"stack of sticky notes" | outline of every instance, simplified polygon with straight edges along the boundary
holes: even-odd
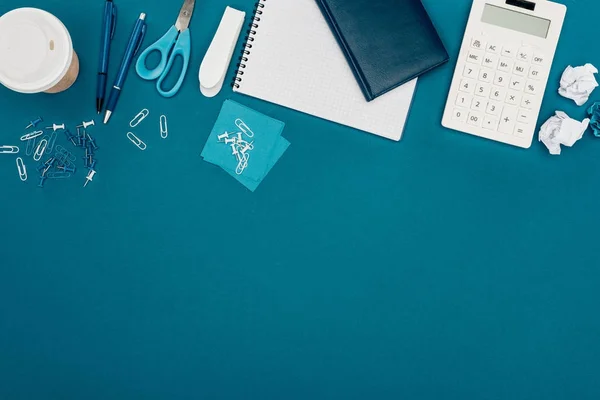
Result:
[[[201,154],[204,160],[220,167],[236,179],[250,190],[255,191],[259,185],[289,147],[290,143],[281,136],[285,124],[231,100],[225,100],[216,122]]]

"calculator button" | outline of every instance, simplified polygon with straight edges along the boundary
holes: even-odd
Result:
[[[518,91],[522,91],[524,89],[525,85],[525,79],[516,76],[512,76],[510,80],[509,87],[510,89]]]
[[[486,51],[489,53],[498,54],[500,53],[501,48],[498,44],[490,42],[491,43],[488,43],[486,47]]]
[[[456,101],[456,105],[464,107],[469,107],[472,101],[472,96],[467,94],[462,93],[458,93]]]
[[[515,107],[506,106],[503,111],[500,120],[498,129],[501,133],[512,134],[515,126],[517,115],[517,108]]]
[[[516,50],[514,46],[513,46],[508,45],[503,47],[502,52],[501,54],[506,57],[514,58],[515,56]]]
[[[487,105],[487,101],[483,99],[478,98],[474,98],[472,102],[471,109],[475,111],[485,112]]]
[[[477,78],[479,74],[479,67],[472,65],[466,65],[464,69],[463,76],[468,78],[477,79]]]
[[[494,86],[491,90],[490,95],[490,99],[502,102],[504,100],[506,92],[504,88],[502,88]]]
[[[522,76],[526,76],[528,72],[528,64],[517,61],[514,66],[513,71],[514,74],[517,75]]]
[[[483,66],[494,69],[497,67],[498,63],[499,57],[493,54],[486,54],[484,55],[482,64]]]
[[[477,83],[476,86],[475,91],[475,95],[478,96],[485,97],[487,98],[490,94],[491,86],[487,84],[483,83]]]
[[[483,118],[482,114],[478,112],[471,111],[469,114],[467,121],[468,124],[476,126],[481,126]]]
[[[479,75],[479,80],[486,83],[492,83],[494,78],[494,72],[491,70],[486,69],[482,69]]]
[[[508,85],[509,77],[509,75],[503,72],[498,71],[495,75],[495,78],[493,83],[498,86],[504,87]]]
[[[527,125],[519,123],[517,123],[515,127],[514,134],[515,136],[523,138],[524,136],[525,138],[527,134],[531,128]]]
[[[511,105],[519,106],[521,102],[522,94],[521,92],[513,90],[508,90],[505,102]]]
[[[534,52],[532,63],[536,65],[545,65],[546,60],[545,56],[541,53],[537,52]]]
[[[532,123],[532,115],[531,111],[523,109],[520,109],[517,116],[517,121],[521,123],[528,124]]]
[[[501,113],[502,108],[502,104],[498,102],[491,100],[488,104],[486,109],[486,113],[493,116],[499,116]]]
[[[474,64],[481,64],[483,57],[483,53],[482,51],[474,50],[470,50],[467,57],[467,61]]]
[[[486,47],[486,42],[479,38],[474,38],[471,43],[471,47],[475,49],[482,50],[484,50]]]
[[[510,59],[503,57],[501,57],[497,68],[498,70],[506,72],[512,72],[514,61]]]
[[[527,94],[524,94],[521,103],[521,107],[528,109],[532,109],[535,107],[536,101],[535,97]]]
[[[475,81],[468,79],[464,79],[463,78],[460,84],[459,90],[466,93],[473,94],[475,89]]]
[[[533,51],[531,47],[521,47],[517,53],[517,60],[524,62],[529,63],[533,55]]]
[[[453,112],[452,119],[455,120],[465,123],[467,119],[468,115],[468,111],[463,109],[457,108],[455,108]]]
[[[483,128],[493,130],[495,131],[496,130],[498,125],[498,121],[496,118],[488,116],[485,116],[483,120]]]
[[[525,87],[525,93],[531,94],[534,95],[538,94],[541,90],[540,84],[541,83],[530,80],[528,80]]]
[[[538,67],[534,66],[533,65],[530,69],[528,77],[531,79],[538,80],[540,80],[542,77],[542,69]]]

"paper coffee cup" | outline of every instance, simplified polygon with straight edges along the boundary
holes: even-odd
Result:
[[[79,60],[73,49],[72,40],[67,29],[58,18],[48,12],[34,8],[19,8],[0,16],[0,83],[12,90],[23,93],[57,93],[68,89],[75,81],[79,72]]]

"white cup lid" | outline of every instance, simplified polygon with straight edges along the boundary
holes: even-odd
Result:
[[[36,8],[20,8],[9,12],[0,17],[0,83],[15,91],[25,93],[36,93],[45,91],[56,85],[66,74],[71,64],[73,56],[73,48],[71,38],[66,28],[59,19],[47,12]]]

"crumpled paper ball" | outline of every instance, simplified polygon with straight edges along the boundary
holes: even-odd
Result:
[[[568,66],[561,77],[560,83],[559,94],[564,97],[574,100],[579,107],[588,101],[589,97],[595,88],[599,86],[594,75],[599,72],[593,65],[588,63],[583,66],[575,67]]]
[[[588,114],[590,117],[590,126],[593,130],[594,136],[599,137],[600,137],[600,102],[595,102],[588,110]]]

